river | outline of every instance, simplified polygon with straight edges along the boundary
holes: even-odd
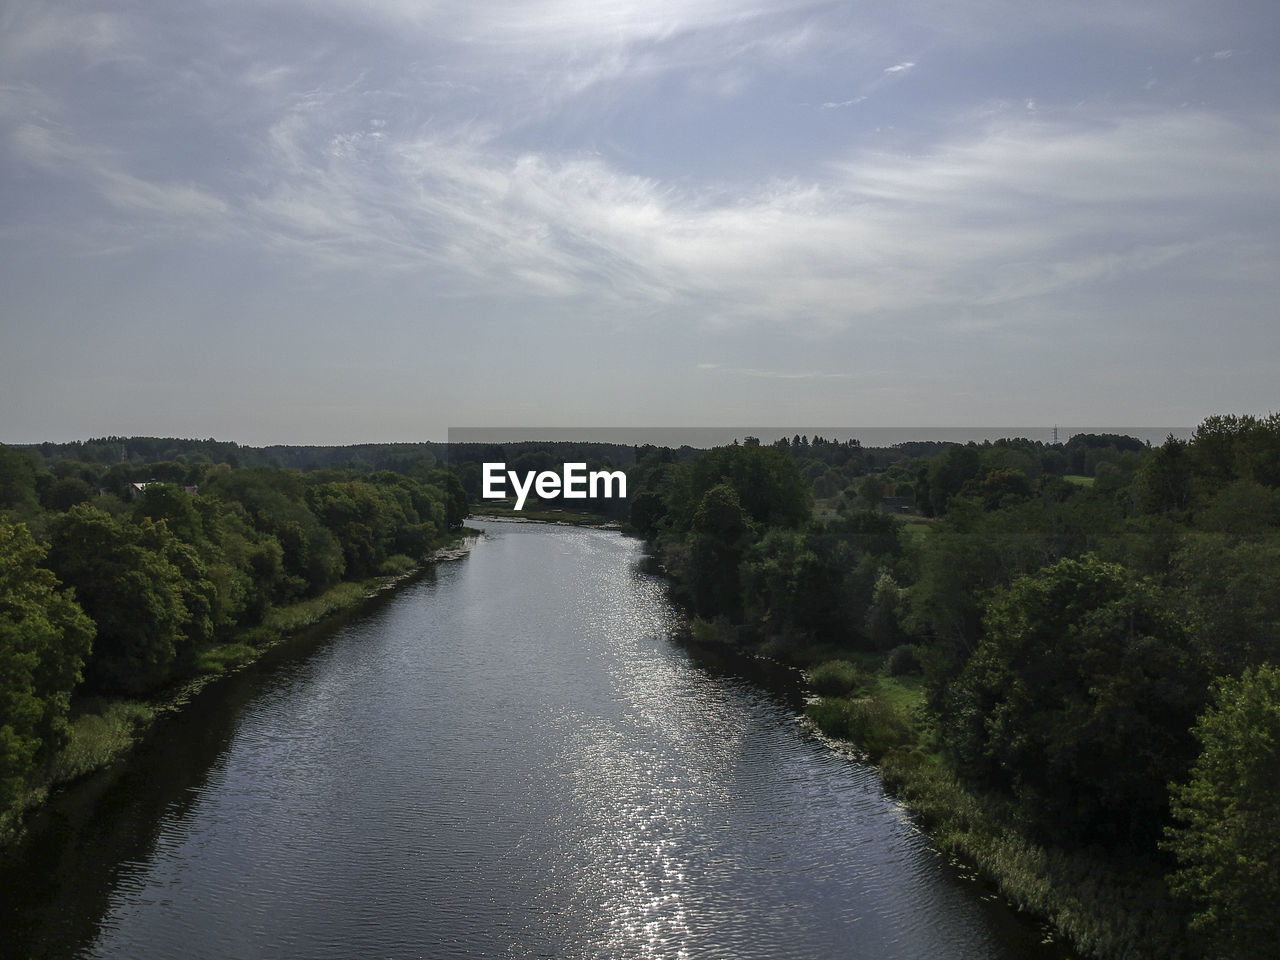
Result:
[[[640,544],[614,532],[528,524],[484,523],[487,534],[463,560],[446,563],[376,607],[204,691],[186,711],[164,720],[129,762],[55,798],[0,884],[4,955],[38,958],[610,958],[827,958],[993,960],[1066,956],[1029,924],[944,862],[882,787],[874,771],[828,749],[798,724],[796,700],[748,678],[749,669],[711,665],[674,642],[681,621],[658,578],[643,572]]]

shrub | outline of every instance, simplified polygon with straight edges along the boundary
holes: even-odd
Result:
[[[915,738],[910,725],[890,703],[878,696],[853,700],[833,697],[823,697],[808,706],[806,715],[827,735],[853,741],[874,759],[884,755],[890,751],[913,743]]]
[[[918,648],[912,644],[902,644],[892,649],[886,659],[884,670],[891,676],[913,675],[922,673],[922,665],[920,661]]]
[[[863,685],[865,681],[856,665],[846,660],[834,660],[825,662],[807,672],[807,677],[811,687],[815,692],[824,697],[843,696],[848,694]]]

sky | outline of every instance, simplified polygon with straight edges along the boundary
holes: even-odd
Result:
[[[952,426],[1019,424],[1192,425],[1215,413],[1268,413],[1280,406],[1280,5],[1270,0],[1032,3],[1021,0],[682,0],[189,0],[185,3],[0,1],[0,443],[123,435],[210,437],[250,444],[442,440],[451,426],[743,425]]]

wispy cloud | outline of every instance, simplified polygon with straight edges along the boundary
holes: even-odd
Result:
[[[863,102],[868,98],[865,96],[858,96],[850,99],[839,101],[829,101],[821,104],[822,109],[830,110],[846,108]]]
[[[360,129],[332,129],[332,114],[313,98],[273,125],[253,175],[264,186],[247,195],[220,195],[200,185],[139,177],[102,152],[77,146],[46,128],[25,124],[13,138],[19,155],[43,169],[84,179],[110,206],[187,230],[199,219],[226,224],[237,243],[255,243],[307,265],[362,273],[445,271],[456,285],[469,276],[486,291],[512,297],[588,297],[639,317],[656,307],[694,314],[713,324],[780,323],[833,330],[924,307],[977,306],[1027,299],[1149,270],[1214,244],[1213,216],[1280,203],[1271,161],[1280,145],[1278,118],[1249,128],[1201,112],[991,121],[985,129],[936,143],[928,154],[916,157],[858,151],[833,164],[823,179],[688,187],[629,173],[598,155],[512,149],[482,129],[409,136],[367,119]]]
[[[132,215],[145,216],[174,225],[194,226],[193,220],[221,216],[229,209],[225,201],[194,184],[140,178],[126,171],[105,150],[76,142],[53,128],[24,122],[14,130],[10,141],[15,154],[24,161],[43,170],[85,182],[104,200],[117,210]]]
[[[273,281],[306,292],[324,284],[374,290],[393,314],[420,317],[425,300],[452,318],[558,315],[573,323],[700,338],[692,355],[733,357],[733,364],[698,366],[745,394],[832,380],[820,351],[781,356],[764,344],[893,343],[883,356],[940,355],[967,336],[1021,336],[1111,309],[1136,331],[1178,322],[1188,330],[1211,296],[1247,330],[1262,329],[1274,296],[1280,213],[1280,115],[1269,98],[1276,66],[1248,53],[1251,34],[1192,0],[1030,6],[1009,0],[851,5],[830,0],[609,0],[596,4],[510,0],[237,0],[182,8],[105,0],[90,7],[16,0],[0,7],[0,177],[0,239],[6,244],[0,280],[39,307],[47,288],[17,265],[38,235],[46,272],[75,276],[77,255],[91,251],[102,280],[84,299],[142,287],[131,274],[172,251],[210,265],[251,262]],[[1245,3],[1226,0],[1242,23],[1260,19]],[[1085,53],[1098,70],[1075,69]]]

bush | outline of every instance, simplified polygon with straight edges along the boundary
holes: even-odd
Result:
[[[735,644],[737,638],[736,629],[727,619],[721,617],[710,620],[695,616],[690,627],[690,634],[693,643],[700,646],[719,646]]]
[[[254,647],[244,643],[234,643],[220,646],[204,651],[197,658],[197,672],[201,674],[219,674],[253,661],[258,655]]]
[[[910,726],[890,703],[879,697],[868,697],[854,700],[824,696],[807,707],[806,714],[826,735],[853,741],[875,760],[892,750],[913,743],[915,738]]]
[[[809,684],[815,692],[824,697],[845,696],[864,684],[865,680],[855,664],[845,660],[825,661],[807,673]]]
[[[367,596],[365,587],[358,583],[341,583],[317,597],[286,606],[272,609],[265,617],[263,626],[268,630],[282,635],[296,632],[316,624],[331,614],[355,605]]]
[[[379,576],[396,576],[410,572],[416,568],[417,564],[411,557],[401,554],[394,554],[381,563],[378,569]]]
[[[884,670],[891,676],[917,675],[923,672],[922,665],[920,661],[918,648],[912,644],[903,644],[894,648],[886,658]]]

